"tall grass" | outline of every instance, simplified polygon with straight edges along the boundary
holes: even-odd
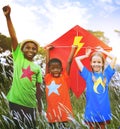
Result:
[[[0,129],[15,129],[15,125],[13,121],[10,113],[9,110],[8,102],[6,98],[6,94],[8,93],[12,80],[6,77],[0,71]],[[110,86],[109,87],[109,93],[111,104],[112,113],[112,117],[111,124],[107,125],[106,128],[107,129],[120,129],[120,74],[118,71],[117,73],[114,77],[111,82],[112,82]],[[76,98],[74,94],[70,91],[71,102],[72,104],[74,114],[74,118],[71,118],[71,122],[67,124],[69,125],[67,126],[71,126],[71,129],[87,129],[89,128],[85,125],[83,116],[85,107],[85,93],[84,93],[78,98]],[[43,86],[43,92],[42,103],[42,107],[43,111],[41,115],[37,112],[37,129],[50,129],[50,127],[46,119],[45,113],[46,109],[46,101],[45,97],[44,84]]]
[[[73,122],[68,123],[71,127],[73,129],[87,129],[89,128],[85,125],[83,116],[84,112],[85,102],[85,97],[84,93],[82,94],[80,98],[76,98],[74,94],[71,91],[70,93],[72,105],[73,106],[74,118],[71,118],[71,121]],[[6,95],[8,90],[8,87],[2,85],[4,84],[0,83],[0,129],[15,129],[14,122],[12,120],[11,115],[9,111],[8,102],[6,99]],[[118,129],[120,126],[120,89],[116,89],[115,87],[110,87],[109,91],[110,95],[111,105],[113,120],[112,118],[111,124],[107,125],[106,128],[107,129]],[[44,94],[42,99],[43,111],[42,115],[39,115],[38,111],[37,114],[37,129],[50,129],[50,127],[46,119],[45,114],[46,107],[45,94]],[[7,84],[10,83],[8,80]]]

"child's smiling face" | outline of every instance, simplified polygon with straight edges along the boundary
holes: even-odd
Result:
[[[37,53],[37,49],[38,49],[36,45],[37,44],[35,44],[32,42],[27,42],[24,46],[22,50],[26,59],[29,59],[27,60],[32,61],[34,57]]]
[[[50,64],[49,71],[53,77],[57,78],[58,76],[59,78],[62,71],[62,67],[58,62],[54,62],[53,64],[53,62]]]
[[[94,55],[91,60],[91,66],[94,72],[101,72],[102,70],[103,65],[103,61],[101,57],[97,55]]]

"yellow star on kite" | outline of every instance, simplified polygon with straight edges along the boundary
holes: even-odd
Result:
[[[83,36],[75,36],[74,39],[73,45],[79,46],[78,47],[74,55],[75,57],[77,54],[84,44],[84,43],[79,42],[82,40]]]

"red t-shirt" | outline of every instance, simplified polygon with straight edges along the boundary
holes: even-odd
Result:
[[[73,116],[72,108],[70,100],[69,91],[69,86],[68,88],[69,82],[69,77],[67,73],[68,72],[62,72],[61,76],[57,78],[52,77],[51,74],[47,74],[45,77],[46,88],[45,89],[46,93],[47,105],[47,115],[48,121],[52,123],[53,122],[59,122],[68,121],[69,119],[68,117],[72,115]]]

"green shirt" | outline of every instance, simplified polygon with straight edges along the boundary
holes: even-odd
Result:
[[[20,46],[19,44],[17,48],[14,52],[13,50],[13,61],[14,67],[13,80],[11,88],[7,96],[7,99],[11,102],[28,107],[33,108],[35,108],[37,104],[36,93],[36,82],[41,83],[42,83],[42,74],[40,66],[36,64],[33,62],[31,62],[25,58],[24,57],[23,53],[20,48]]]

